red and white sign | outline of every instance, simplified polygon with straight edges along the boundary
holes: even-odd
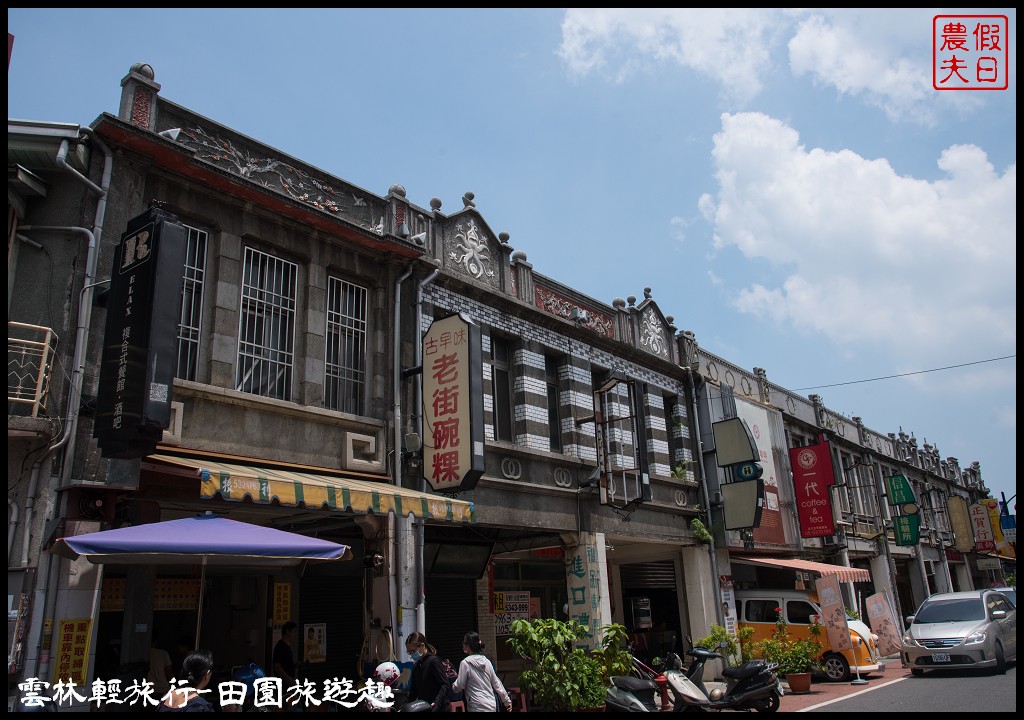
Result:
[[[933,19],[933,88],[937,90],[1006,90],[1008,86],[1009,63],[1008,58],[1009,36],[1008,17],[1004,15],[935,15]]]
[[[979,552],[993,552],[996,548],[996,538],[991,523],[989,511],[987,506],[979,503],[970,506],[969,511],[971,524],[973,531],[975,543],[975,550]]]
[[[834,476],[829,442],[823,440],[819,444],[796,448],[791,448],[789,452],[793,475],[794,489],[801,529],[801,538],[809,538],[831,536],[835,534],[835,527],[831,501],[830,488],[834,483]]]
[[[433,322],[422,340],[423,361],[424,477],[435,491],[472,490],[484,469],[482,366],[479,328],[458,314]]]

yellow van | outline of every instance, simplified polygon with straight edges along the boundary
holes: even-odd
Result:
[[[781,610],[792,634],[799,638],[810,638],[810,625],[813,618],[820,620],[822,613],[815,594],[810,591],[796,590],[738,590],[736,594],[737,613],[741,627],[750,627],[754,629],[753,642],[770,638]],[[862,676],[884,669],[876,645],[877,638],[865,624],[848,616],[848,625],[851,635],[852,648],[836,652],[832,650],[827,635],[823,630],[819,639],[825,649],[822,656],[822,669],[828,679],[834,681],[848,681],[856,671]]]

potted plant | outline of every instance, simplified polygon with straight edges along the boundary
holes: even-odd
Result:
[[[796,638],[790,634],[787,623],[780,608],[775,608],[778,615],[771,637],[754,645],[753,654],[769,662],[777,664],[777,673],[786,676],[791,692],[796,693],[808,692],[810,688],[811,673],[821,670],[821,658],[823,647],[820,641],[821,625],[817,623],[810,624],[810,638]]]
[[[543,618],[532,620],[515,620],[511,626],[511,636],[508,641],[513,651],[530,661],[529,667],[523,671],[520,680],[522,685],[531,689],[535,703],[550,711],[579,711],[604,709],[606,689],[611,676],[628,674],[632,666],[632,657],[625,648],[626,632],[622,625],[607,625],[602,628],[601,647],[589,653],[576,643],[589,637],[588,628],[575,620],[563,621],[555,619]]]

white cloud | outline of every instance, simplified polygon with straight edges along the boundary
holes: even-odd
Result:
[[[617,82],[621,82],[644,63],[672,62],[720,82],[724,94],[744,102],[760,92],[764,75],[771,72],[770,53],[777,44],[776,31],[788,16],[777,11],[752,9],[731,9],[727,12],[705,9],[571,9],[566,11],[562,26],[563,39],[559,54],[572,74],[607,73]]]
[[[931,11],[915,9],[884,10],[854,9],[571,9],[566,11],[562,24],[562,43],[558,51],[571,75],[600,74],[620,83],[647,64],[674,63],[686,71],[719,83],[722,96],[745,106],[761,92],[766,79],[782,72],[805,77],[884,111],[889,119],[931,125],[950,109],[975,110],[984,102],[978,93],[936,92],[932,87]],[[789,69],[781,68],[788,47]]]
[[[686,234],[685,230],[689,223],[684,218],[677,216],[675,216],[670,219],[671,231],[670,229],[671,237],[679,243],[683,245],[686,241]]]
[[[832,86],[841,93],[861,97],[866,102],[883,110],[891,120],[907,120],[924,124],[937,122],[939,106],[975,107],[979,101],[969,93],[938,93],[932,87],[930,17],[918,10],[886,11],[883,16],[876,10],[871,12],[842,10],[827,18],[817,14],[798,23],[788,44],[791,70],[797,77],[807,74],[820,84]]]
[[[759,113],[724,114],[712,153],[719,189],[715,200],[703,196],[698,204],[704,213],[712,211],[716,247],[736,246],[751,261],[768,261],[781,276],[776,286],[763,282],[741,290],[735,303],[741,311],[823,334],[845,348],[900,347],[906,362],[918,364],[907,371],[929,368],[933,358],[950,358],[953,347],[974,348],[974,353],[1000,355],[1015,351],[1016,295],[1015,200],[1015,164],[1001,172],[993,167],[980,147],[962,145],[947,148],[936,161],[946,177],[933,182],[898,175],[885,159],[868,159],[848,150],[833,152],[801,146],[798,132],[780,121]]]

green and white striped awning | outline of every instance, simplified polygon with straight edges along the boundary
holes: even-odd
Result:
[[[206,458],[174,456],[158,454],[149,456],[147,460],[179,466],[194,470],[201,481],[200,498],[205,499],[219,498],[231,501],[241,501],[247,498],[255,503],[344,511],[361,514],[370,513],[381,515],[393,512],[402,517],[412,514],[421,519],[462,523],[476,523],[474,503],[399,487],[387,483],[318,473],[227,463]]]

